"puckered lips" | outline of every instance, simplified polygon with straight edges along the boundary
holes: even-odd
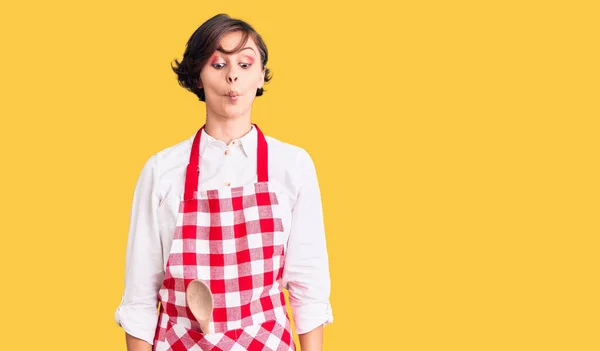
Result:
[[[228,97],[229,97],[230,101],[235,102],[233,103],[237,102],[240,95],[235,89],[230,89],[227,94],[224,95]]]

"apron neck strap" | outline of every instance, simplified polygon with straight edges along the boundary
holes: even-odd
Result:
[[[268,145],[266,139],[263,134],[259,127],[255,124],[253,124],[256,129],[257,133],[257,174],[258,182],[268,182]]]
[[[204,124],[197,132],[194,138],[190,154],[190,159],[187,167],[185,181],[185,188],[184,199],[186,200],[193,199],[194,192],[198,190],[198,184],[200,169],[199,163],[200,161],[200,156],[199,152],[201,135],[205,126]],[[260,128],[255,124],[253,124],[257,132],[257,174],[258,182],[268,182],[268,144]]]

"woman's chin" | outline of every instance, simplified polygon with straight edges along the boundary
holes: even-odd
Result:
[[[232,119],[238,118],[248,113],[251,107],[246,104],[240,104],[238,100],[238,103],[221,103],[216,106],[209,104],[207,104],[207,109],[209,114],[214,114],[225,118]]]
[[[243,115],[247,112],[247,109],[245,109],[240,106],[225,106],[222,111],[222,115],[225,117],[230,118],[237,118]]]

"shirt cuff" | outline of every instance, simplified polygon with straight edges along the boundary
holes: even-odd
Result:
[[[156,308],[148,309],[136,309],[122,304],[116,311],[114,315],[114,318],[117,324],[125,330],[125,332],[135,337],[143,340],[152,345],[154,341],[158,319],[158,312]]]
[[[331,305],[328,301],[327,303],[315,303],[297,306],[292,310],[296,332],[298,334],[304,334],[320,326],[324,326],[333,323],[333,317]]]

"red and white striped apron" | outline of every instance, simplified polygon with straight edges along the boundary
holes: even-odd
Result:
[[[255,124],[258,136],[257,169],[258,183],[236,187],[198,191],[199,168],[199,146],[203,127],[197,132],[193,142],[185,178],[185,188],[184,197],[180,204],[174,237],[165,272],[165,277],[159,293],[161,308],[153,350],[160,351],[212,350],[217,351],[240,350],[261,350],[284,351],[296,350],[280,278],[283,272],[284,250],[283,227],[277,197],[268,178],[268,149],[266,138]],[[189,283],[198,278],[210,287],[214,300],[214,308],[211,321],[212,333],[204,334],[186,303],[185,291]]]

